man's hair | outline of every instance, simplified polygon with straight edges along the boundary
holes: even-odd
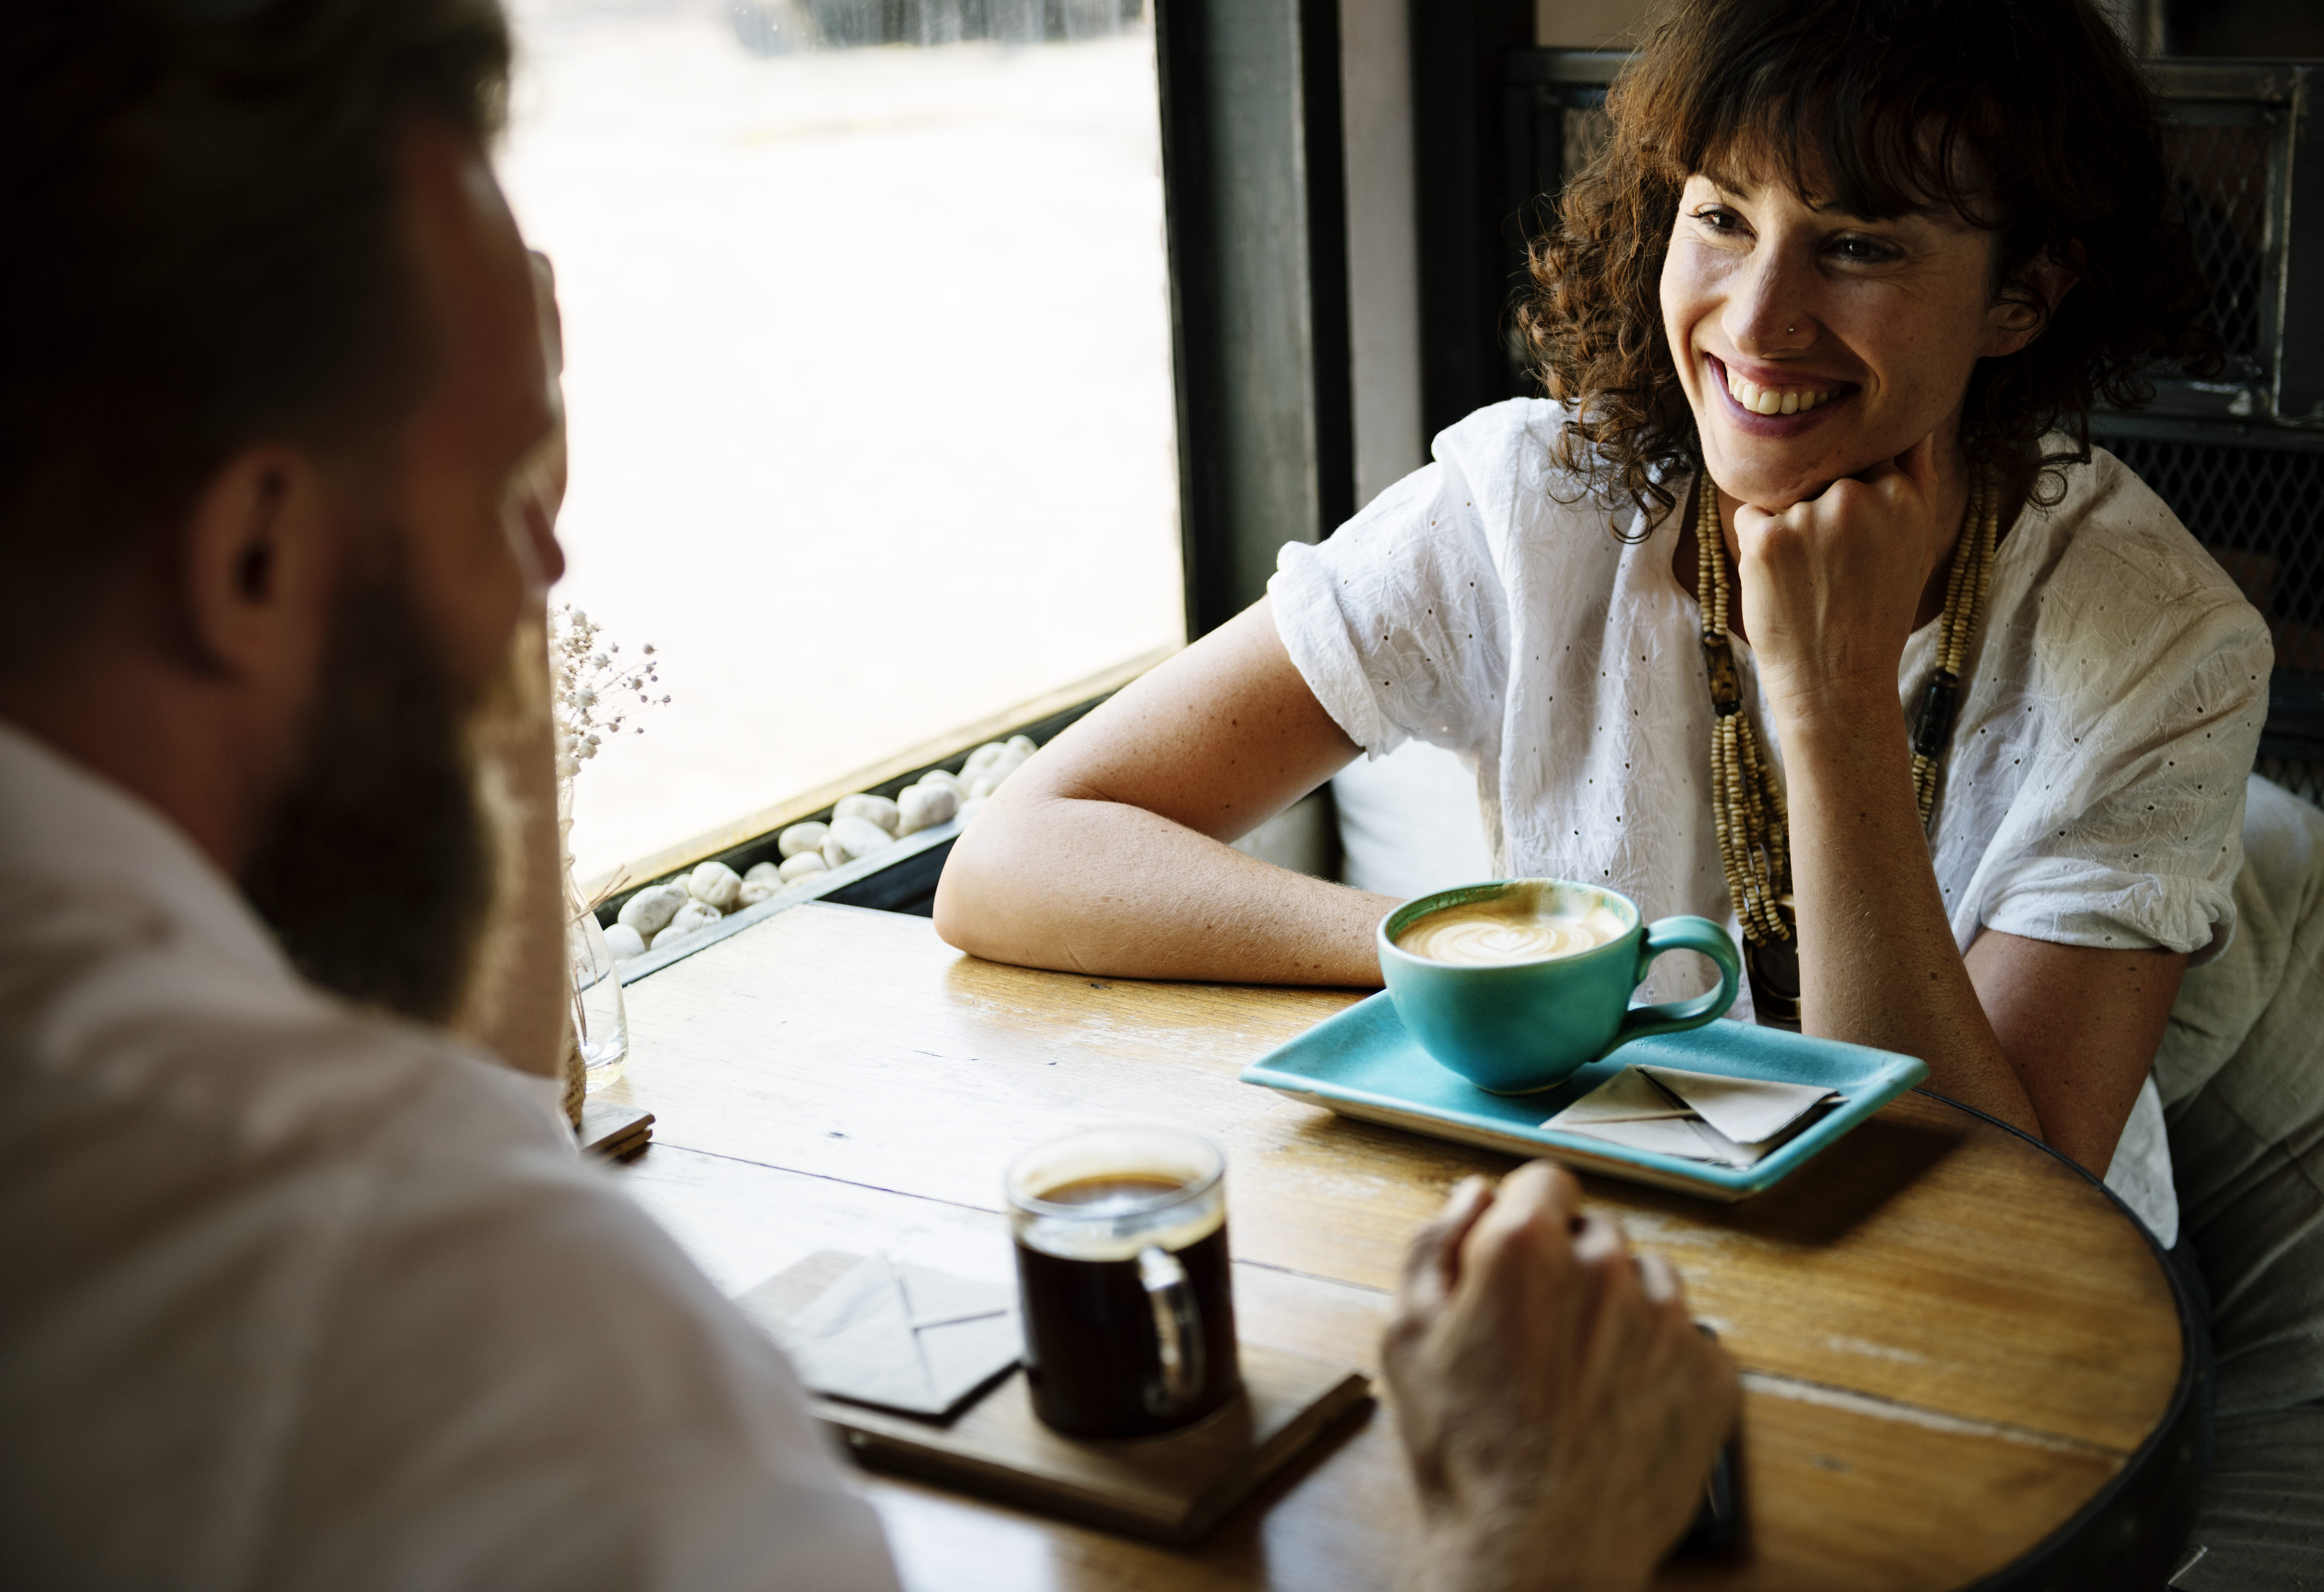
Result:
[[[1819,206],[1876,220],[1941,207],[1995,235],[1993,291],[2031,304],[2046,324],[2021,353],[1979,362],[1968,388],[1962,436],[1969,459],[2054,502],[2066,464],[2087,461],[2093,400],[2131,408],[2153,396],[2146,373],[2157,361],[2211,369],[2217,341],[2200,320],[2208,297],[2167,172],[2156,103],[2120,41],[2087,0],[1675,0],[1608,95],[1611,136],[1563,194],[1557,226],[1536,244],[1518,325],[1546,390],[1572,406],[1558,459],[1613,504],[1672,507],[1672,471],[1701,464],[1701,445],[1662,321],[1660,281],[1684,181],[1703,173],[1734,186],[1782,180]],[[2060,304],[2043,301],[2022,273],[2043,252],[2072,271],[2076,283]],[[2063,429],[2072,446],[2045,454],[2042,437]]]
[[[333,456],[361,453],[411,410],[436,364],[416,270],[401,235],[397,154],[406,130],[427,118],[482,142],[499,129],[511,49],[497,0],[12,0],[0,22],[0,207],[10,241],[0,255],[0,627],[12,641],[4,668],[34,667],[71,640],[148,537],[183,518],[207,479],[240,447],[276,440]]]

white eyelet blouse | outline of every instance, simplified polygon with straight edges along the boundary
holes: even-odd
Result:
[[[1734,923],[1711,822],[1708,746],[1711,713],[1695,603],[1671,573],[1682,516],[1615,516],[1549,457],[1566,410],[1548,400],[1514,400],[1477,412],[1436,437],[1434,462],[1387,491],[1322,545],[1286,545],[1269,590],[1281,639],[1322,705],[1371,757],[1413,738],[1452,750],[1474,768],[1485,829],[1502,876],[1583,879],[1630,895],[1648,918],[1687,912]],[[2111,456],[2097,451],[2052,508],[2027,507],[2002,539],[1943,776],[1930,854],[1961,949],[1987,927],[2058,943],[2217,953],[2232,931],[2245,785],[2265,711],[2272,649],[2262,618],[2159,499]],[[2160,1108],[2150,1081],[2133,1114],[2107,1180],[2168,1245],[2178,1227]],[[1933,670],[1937,624],[1914,631],[1899,663],[1899,695],[1913,713]],[[1662,1000],[1705,987],[1693,958],[1665,958],[1645,992]],[[1747,646],[1736,642],[1747,704],[1779,769],[1781,759]]]

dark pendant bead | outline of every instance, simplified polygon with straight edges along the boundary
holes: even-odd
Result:
[[[1746,937],[1744,958],[1757,1023],[1797,1032],[1801,1026],[1801,985],[1795,916],[1792,897],[1787,895],[1777,900],[1775,909],[1787,934],[1784,939],[1762,943]]]
[[[1733,715],[1741,709],[1740,678],[1728,638],[1706,633],[1702,638],[1711,695],[1716,715],[1722,718]]]
[[[1958,676],[1941,669],[1934,675],[1923,700],[1915,731],[1913,750],[1919,756],[1933,759],[1942,756],[1950,738],[1958,709],[1960,681]]]

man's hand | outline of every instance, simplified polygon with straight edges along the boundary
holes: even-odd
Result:
[[[1497,1192],[1480,1179],[1468,1180],[1413,1243],[1384,1349],[1385,1367],[1424,1512],[1420,1585],[1429,1592],[1565,1588],[1625,1592],[1641,1587],[1697,1511],[1718,1449],[1737,1420],[1739,1393],[1732,1360],[1692,1324],[1676,1274],[1656,1256],[1634,1256],[1616,1223],[1582,1211],[1579,1186],[1564,1171],[1536,1162],[1509,1175]]]

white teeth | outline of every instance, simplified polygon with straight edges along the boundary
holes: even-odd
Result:
[[[1803,389],[1787,390],[1761,388],[1737,375],[1729,369],[1727,377],[1728,388],[1740,408],[1763,415],[1788,415],[1806,411],[1831,400],[1836,394]]]

